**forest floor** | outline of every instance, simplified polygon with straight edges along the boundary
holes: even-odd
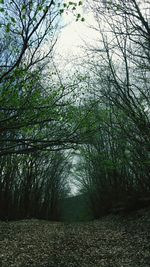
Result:
[[[110,215],[99,220],[89,222],[73,223],[61,223],[36,220],[27,220],[12,222],[0,222],[0,267],[68,267],[104,267],[150,267],[150,209],[143,209],[125,216],[117,215]]]

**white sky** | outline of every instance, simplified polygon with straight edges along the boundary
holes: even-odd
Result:
[[[77,60],[74,59],[78,59],[78,62],[82,62],[82,58],[84,54],[83,52],[83,48],[82,47],[86,44],[84,43],[90,44],[94,43],[95,44],[97,38],[96,37],[96,31],[89,28],[90,25],[95,25],[96,23],[92,14],[93,13],[86,11],[82,5],[78,10],[79,11],[76,12],[81,14],[81,19],[83,16],[85,20],[84,22],[80,21],[76,22],[76,17],[72,14],[69,12],[68,14],[64,13],[63,18],[66,25],[62,30],[56,45],[55,49],[56,53],[56,57],[55,61],[57,62],[57,68],[63,72],[65,72],[71,69],[72,69],[72,73],[75,69],[77,64]],[[69,178],[70,179],[71,193],[75,195],[78,191],[78,189],[73,182],[73,185],[72,182],[75,178],[72,173]],[[75,156],[73,159],[73,163],[74,165],[77,161],[76,157]],[[76,0],[77,4],[80,0]],[[81,60],[79,59],[81,56]]]
[[[90,28],[91,25],[96,28],[98,28],[98,25],[94,18],[93,13],[86,9],[86,0],[82,0],[83,4],[82,6],[78,6],[76,12],[76,14],[81,14],[81,17],[85,17],[85,21],[83,22],[80,21],[76,22],[76,18],[72,11],[64,12],[63,16],[63,20],[66,25],[62,30],[55,48],[56,52],[56,62],[58,59],[58,64],[56,65],[63,68],[61,69],[67,68],[67,64],[72,66],[76,66],[78,61],[75,59],[84,56],[82,47],[86,44],[85,43],[92,45],[90,44],[96,44],[96,40],[100,38],[98,31],[91,29]],[[146,4],[147,6],[149,1],[143,0],[141,2],[141,8],[143,8],[145,12],[149,12],[149,8],[145,11]],[[69,0],[64,0],[65,4],[69,2]],[[79,0],[74,0],[73,2],[79,3]],[[146,15],[149,16],[149,13]],[[73,61],[74,58],[74,63]]]
[[[96,25],[96,22],[91,12],[89,12],[83,7],[85,6],[79,6],[77,12],[81,14],[81,19],[83,16],[85,20],[84,22],[80,21],[76,21],[76,17],[71,13],[72,12],[64,13],[63,18],[66,25],[62,30],[55,48],[58,60],[59,61],[60,60],[62,65],[65,65],[70,63],[73,59],[78,58],[83,56],[83,50],[82,48],[85,44],[86,43],[90,44],[95,43],[96,39],[96,31],[92,29],[89,28],[90,25]],[[73,2],[80,2],[77,0]]]

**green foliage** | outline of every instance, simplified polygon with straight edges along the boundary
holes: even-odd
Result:
[[[82,0],[81,2],[80,0],[78,4],[79,6],[83,4]]]
[[[7,23],[6,28],[6,32],[9,33],[10,31],[11,23]]]
[[[63,14],[64,13],[64,9],[60,9],[60,14]]]
[[[76,17],[76,21],[80,21],[79,20],[83,22],[84,22],[85,19],[82,17],[81,19],[81,15],[82,14],[78,13],[78,9],[84,4],[82,3],[84,2],[80,1],[78,3],[70,1],[67,3],[65,2],[61,5],[59,2],[58,7],[60,8],[59,12],[61,16],[67,9],[67,14],[68,12],[68,11],[73,12],[74,16]]]
[[[56,149],[61,143],[63,146],[63,139],[67,142],[65,138],[72,129],[72,112],[69,108],[72,100],[69,100],[71,94],[66,89],[62,81],[57,80],[57,72],[53,66],[47,68],[52,47],[50,47],[48,52],[43,51],[43,45],[45,46],[47,42],[53,38],[55,44],[55,36],[53,37],[55,30],[56,21],[60,13],[63,13],[66,7],[62,8],[62,4],[57,7],[48,6],[46,1],[36,1],[28,3],[24,2],[18,6],[15,13],[13,12],[17,4],[17,0],[9,5],[9,1],[3,4],[4,14],[2,17],[1,31],[2,37],[2,50],[0,51],[2,60],[1,64],[0,83],[0,107],[1,105],[0,120],[1,124],[0,129],[2,133],[0,137],[1,146],[0,153],[19,153],[19,151],[31,151],[48,147],[52,145]],[[50,75],[47,70],[51,68],[55,70]],[[53,22],[49,19],[49,12],[51,12],[51,18]],[[55,71],[55,78],[52,76]],[[20,146],[20,140],[23,140]],[[33,23],[29,23],[32,19]],[[34,147],[32,141],[34,142]]]

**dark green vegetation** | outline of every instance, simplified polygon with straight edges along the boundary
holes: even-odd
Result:
[[[144,7],[141,1],[124,1],[120,0],[112,1],[93,1],[85,3],[95,17],[96,22],[95,26],[98,39],[92,46],[86,47],[86,55],[77,72],[69,71],[63,72],[59,63],[55,63],[55,50],[53,49],[58,38],[60,29],[63,24],[62,14],[72,12],[75,16],[75,20],[85,22],[78,10],[82,5],[82,1],[70,2],[43,0],[0,0],[0,218],[4,220],[13,220],[31,218],[55,220],[85,220],[89,218],[98,218],[114,210],[118,212],[118,209],[133,210],[148,204],[150,196],[150,39],[150,6],[147,0]],[[74,177],[74,182],[79,188],[79,192],[86,197],[86,201],[81,197],[67,199],[69,191],[70,177]]]
[[[102,219],[91,222],[62,224],[64,223],[52,223],[44,221],[34,220],[26,220],[18,222],[7,222],[9,223],[0,222],[0,255],[1,267],[55,267],[53,266],[62,267],[99,267],[121,267],[148,267],[150,260],[150,210],[141,210],[127,217],[115,216],[109,216]]]

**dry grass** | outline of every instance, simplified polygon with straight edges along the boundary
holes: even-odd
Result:
[[[150,210],[141,210],[141,211],[125,216],[109,216],[92,222],[74,223],[52,223],[44,221],[34,220],[28,220],[13,222],[0,222],[0,267],[53,267],[57,266],[66,267],[93,267],[126,267],[150,267]]]

